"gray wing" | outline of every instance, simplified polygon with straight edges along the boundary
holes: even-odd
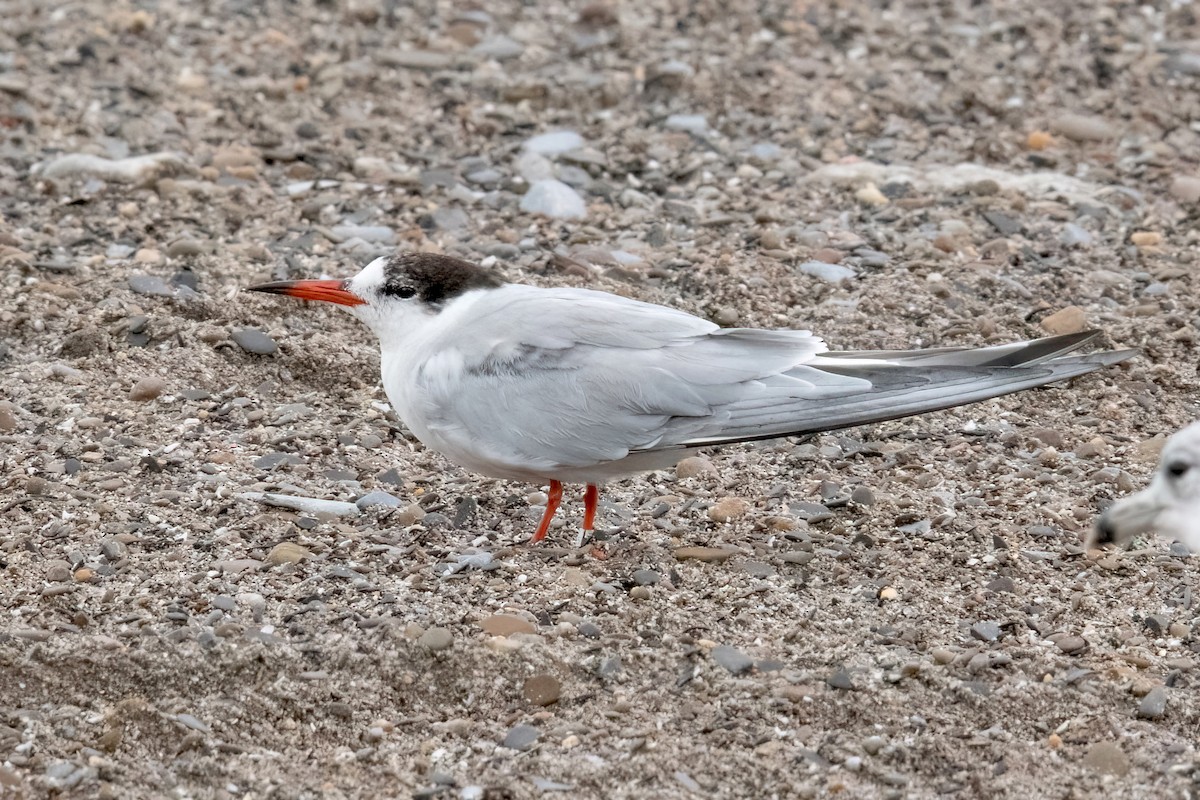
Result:
[[[825,343],[807,331],[726,329],[684,313],[600,293],[577,290],[536,290],[505,299],[504,308],[483,309],[454,339],[472,343],[434,357],[453,361],[461,378],[452,382],[425,381],[426,418],[441,437],[470,447],[494,461],[523,469],[583,467],[624,458],[632,452],[701,446],[815,432],[921,413],[987,398],[1094,370],[1129,354],[1060,357],[1093,337],[1076,335],[978,350],[943,350],[934,352],[825,354]],[[516,329],[498,330],[499,321],[517,321]],[[445,365],[430,365],[429,375],[446,374]]]
[[[827,349],[822,341],[807,331],[722,330],[709,321],[678,311],[597,292],[566,289],[550,290],[510,286],[489,306],[476,307],[453,333],[454,347],[443,348],[426,362],[418,375],[424,422],[435,434],[488,460],[523,470],[589,466],[620,459],[634,451],[672,445],[685,429],[711,424],[725,407],[764,391],[759,379],[771,377],[787,382],[795,392],[817,397],[827,390],[797,377],[778,377]],[[819,383],[867,387],[861,379],[818,374]]]

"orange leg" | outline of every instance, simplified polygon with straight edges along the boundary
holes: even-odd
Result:
[[[587,484],[585,492],[585,512],[583,524],[583,529],[585,533],[590,533],[594,528],[595,517],[598,504],[599,492],[598,487],[594,484]]]
[[[560,504],[562,497],[562,484],[556,480],[551,480],[545,511],[539,526],[531,541],[536,542],[542,540],[546,535],[549,529],[550,524]]]

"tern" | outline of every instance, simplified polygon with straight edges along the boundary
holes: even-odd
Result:
[[[1182,543],[1194,552],[1200,551],[1200,422],[1196,422],[1172,435],[1164,445],[1158,468],[1147,488],[1113,504],[1098,519],[1094,531],[1088,539],[1089,547],[1110,543],[1125,546],[1137,535],[1155,530]]]
[[[281,281],[252,286],[249,290],[338,304],[362,321],[380,339],[382,384],[396,415],[422,443],[466,469],[492,477],[549,485],[548,500],[533,542],[544,538],[560,503],[564,483],[586,485],[582,541],[594,527],[600,485],[615,478],[671,466],[703,447],[817,433],[946,409],[1085,374],[1131,357],[1137,351],[1121,350],[1080,355],[1073,352],[1098,335],[1090,331],[976,349],[829,352],[823,340],[806,330],[725,328],[686,312],[593,290],[539,287],[502,282],[490,271],[458,258],[424,253],[404,253],[376,259],[350,279]]]

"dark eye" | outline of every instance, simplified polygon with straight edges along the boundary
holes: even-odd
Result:
[[[415,287],[407,285],[396,287],[387,287],[383,290],[386,294],[404,299],[410,298],[416,295],[417,291]]]
[[[1176,461],[1177,462],[1172,462],[1167,465],[1167,472],[1171,477],[1176,478],[1181,477],[1189,471],[1190,467],[1189,463]]]

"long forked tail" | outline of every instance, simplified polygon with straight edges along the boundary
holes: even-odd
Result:
[[[704,446],[816,433],[901,418],[976,402],[1082,375],[1121,362],[1137,354],[1137,350],[1119,350],[1080,355],[1073,352],[1097,337],[1099,332],[1089,331],[976,349],[947,348],[911,351],[858,351],[825,353],[813,358],[805,367],[827,375],[832,385],[849,378],[860,388],[843,392],[835,390],[820,397],[769,391],[760,396],[728,406],[720,431],[705,432],[678,444]]]

